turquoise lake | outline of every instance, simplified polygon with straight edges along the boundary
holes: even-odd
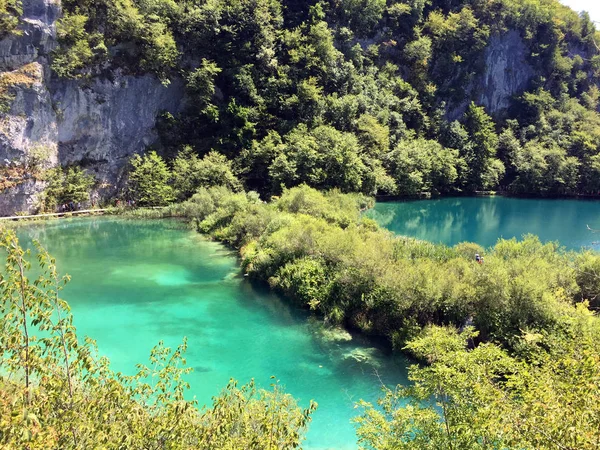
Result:
[[[110,358],[113,370],[134,374],[136,362],[146,362],[151,348],[160,340],[173,347],[178,345],[185,335],[188,339],[187,361],[195,371],[186,378],[192,386],[188,397],[196,396],[201,405],[211,403],[211,399],[233,377],[244,383],[254,378],[259,386],[269,387],[273,375],[305,407],[312,398],[320,404],[309,429],[304,447],[308,449],[352,449],[357,447],[354,427],[349,420],[360,412],[353,405],[360,399],[375,401],[379,395],[381,383],[392,385],[406,382],[407,360],[399,356],[392,356],[386,348],[358,336],[348,336],[343,340],[331,338],[318,321],[311,319],[305,311],[295,309],[278,296],[253,286],[240,275],[239,262],[234,253],[173,221],[133,221],[111,218],[88,218],[51,221],[16,229],[23,246],[37,238],[57,260],[59,271],[73,276],[62,296],[70,303],[80,338],[87,335],[97,340],[100,352]]]
[[[466,241],[475,242],[486,247],[494,245],[499,238],[521,238],[524,234],[531,233],[539,236],[542,241],[557,241],[566,248],[579,250],[583,247],[600,250],[600,233],[592,233],[587,227],[600,230],[600,201],[549,199],[521,199],[496,196],[497,197],[462,197],[396,202],[378,202],[373,209],[365,213],[381,225],[398,234],[451,245]]]

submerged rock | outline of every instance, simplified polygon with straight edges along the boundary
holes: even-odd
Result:
[[[352,340],[352,337],[350,333],[344,329],[339,327],[327,327],[323,326],[318,332],[321,338],[326,341],[331,342],[348,342]]]
[[[343,354],[343,359],[349,362],[353,362],[370,365],[374,368],[378,368],[382,365],[379,359],[379,350],[372,347],[368,348],[360,347],[354,349],[349,352]]]
[[[238,270],[233,270],[235,271],[230,272],[224,276],[223,281],[229,281],[236,280],[238,279],[240,274]]]

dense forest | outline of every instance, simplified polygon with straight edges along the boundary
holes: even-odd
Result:
[[[213,150],[227,157],[246,187],[268,196],[302,183],[321,189],[337,187],[346,192],[373,194],[451,193],[501,189],[515,194],[557,195],[600,192],[600,118],[598,114],[600,57],[598,33],[586,13],[580,16],[555,0],[466,0],[343,0],[333,1],[251,0],[174,1],[170,0],[62,1],[64,16],[58,23],[59,48],[51,56],[55,76],[82,79],[109,77],[116,69],[131,74],[154,73],[166,84],[178,79],[186,83],[187,105],[181,115],[163,114],[159,119],[160,142],[154,148],[169,162],[183,151],[202,157]],[[486,52],[507,35],[523,48],[523,59],[515,64],[528,67],[529,73],[500,73],[500,79],[517,77],[520,90],[492,109],[481,105],[487,67]]]

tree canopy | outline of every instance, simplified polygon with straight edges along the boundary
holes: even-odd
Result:
[[[245,186],[266,195],[278,194],[282,188],[305,183],[318,188],[334,188],[365,193],[400,194],[417,191],[454,192],[501,189],[520,194],[554,195],[599,192],[600,118],[598,111],[600,72],[599,34],[587,14],[579,15],[555,0],[419,1],[342,0],[338,1],[253,0],[249,1],[100,0],[92,2],[63,1],[64,14],[57,26],[60,47],[53,52],[52,65],[59,77],[94,78],[115,67],[127,73],[154,73],[165,83],[179,76],[185,81],[188,98],[184,112],[159,119],[160,144],[167,159],[174,159],[179,151],[190,149],[201,158],[213,149],[231,160]],[[531,69],[532,77],[521,80],[522,90],[506,100],[510,107],[488,111],[480,104],[487,49],[511,31],[523,45],[525,62]],[[438,168],[429,168],[432,151],[436,154]],[[506,149],[508,134],[512,133],[511,149]],[[429,140],[441,144],[435,150]]]

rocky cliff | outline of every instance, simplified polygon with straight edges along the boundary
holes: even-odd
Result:
[[[511,98],[525,90],[534,73],[527,61],[528,50],[518,32],[512,30],[502,35],[496,35],[491,38],[485,52],[485,71],[478,86],[480,94],[478,100],[489,112],[496,114],[509,107]]]
[[[471,101],[475,101],[478,105],[484,106],[487,113],[500,118],[510,105],[513,98],[526,90],[535,73],[528,61],[529,50],[519,33],[513,29],[504,33],[492,35],[489,40],[483,54],[483,69],[465,89],[465,98],[458,102],[449,101],[447,105],[446,117],[449,121],[460,120]]]
[[[157,115],[162,111],[177,112],[183,103],[184,93],[183,82],[175,81],[165,88],[155,76],[148,75],[135,77],[114,71],[107,77],[90,80],[64,80],[52,74],[49,63],[49,55],[56,46],[55,24],[61,13],[60,0],[24,0],[24,11],[18,33],[0,41],[0,179],[3,166],[27,165],[32,158],[44,167],[77,163],[95,175],[99,182],[99,194],[110,195],[118,188],[127,159],[133,154],[142,151],[156,140],[155,123]],[[510,31],[501,35],[492,36],[485,51],[485,70],[467,90],[472,99],[485,106],[488,113],[498,114],[509,106],[511,98],[525,89],[534,73],[527,63],[528,50],[518,32]],[[44,190],[44,182],[25,170],[22,178],[0,183],[0,215],[35,211],[39,194]],[[447,117],[452,120],[461,116],[471,99],[466,99],[460,105],[452,105]]]
[[[0,101],[6,112],[0,120],[0,165],[27,164],[32,157],[41,158],[41,164],[47,167],[59,164],[79,163],[96,176],[100,182],[101,192],[109,193],[115,189],[126,161],[132,154],[142,151],[156,140],[154,128],[156,117],[162,111],[177,112],[183,101],[183,84],[175,81],[165,88],[156,77],[148,75],[137,77],[114,73],[108,78],[89,81],[62,80],[52,76],[48,60],[49,54],[56,45],[55,34],[55,21],[60,15],[60,3],[52,0],[25,0],[20,33],[6,38],[0,42]],[[31,178],[26,178],[0,193],[0,215],[8,215],[23,211],[32,212],[36,207],[37,197],[44,187],[44,183]]]

